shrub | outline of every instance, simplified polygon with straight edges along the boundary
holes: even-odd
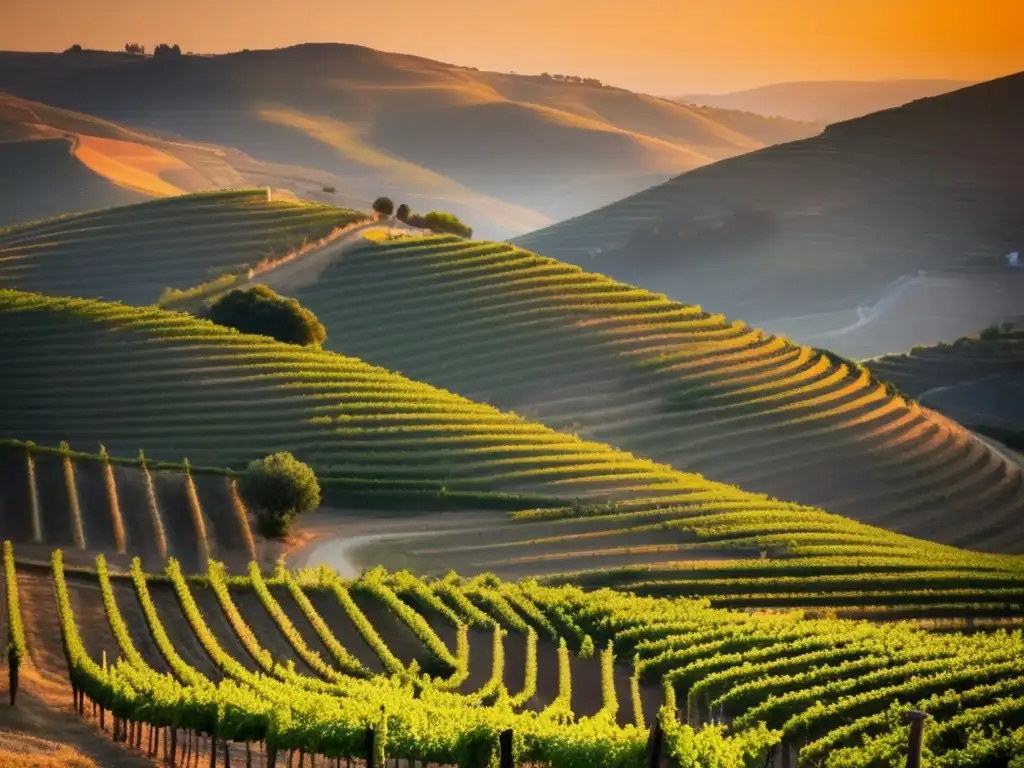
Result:
[[[209,318],[217,324],[235,328],[241,332],[269,336],[281,342],[307,346],[322,344],[326,337],[326,330],[314,313],[303,307],[295,299],[282,297],[266,286],[259,285],[248,289],[231,290],[210,307]]]
[[[394,203],[389,197],[379,197],[372,203],[372,209],[380,216],[386,217],[391,216],[394,212]]]
[[[998,325],[993,324],[981,331],[980,336],[981,340],[991,341],[999,339],[1002,331]]]
[[[448,233],[468,238],[472,236],[473,230],[456,216],[447,212],[433,211],[426,214],[413,214],[409,216],[408,223],[413,226],[431,230],[437,233]]]
[[[256,512],[261,533],[269,538],[277,538],[286,535],[294,519],[315,509],[320,503],[321,494],[318,481],[312,469],[288,452],[279,452],[251,462],[239,481],[238,489],[247,505]]]

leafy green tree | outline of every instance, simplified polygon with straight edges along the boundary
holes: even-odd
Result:
[[[266,286],[258,285],[248,289],[238,289],[228,292],[210,307],[209,318],[217,324],[235,328],[241,332],[269,336],[281,342],[307,346],[322,344],[326,337],[326,330],[313,312],[301,306],[297,300],[281,296]]]
[[[269,538],[279,538],[287,534],[294,519],[317,508],[321,498],[319,483],[313,470],[288,452],[279,452],[251,462],[238,483],[239,491],[247,505],[256,512],[261,533]]]
[[[425,214],[412,214],[407,218],[407,223],[418,228],[429,229],[436,233],[448,233],[467,238],[472,237],[473,230],[456,216],[448,212],[432,211]]]
[[[387,197],[378,197],[373,203],[372,208],[379,216],[388,217],[392,215],[395,209],[393,201]]]
[[[407,204],[403,203],[398,206],[395,216],[400,222],[408,222],[411,212],[410,208]]]

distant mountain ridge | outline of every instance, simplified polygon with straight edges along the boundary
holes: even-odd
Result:
[[[818,133],[820,125],[681,104],[612,87],[476,70],[413,56],[382,52],[355,45],[310,44],[281,49],[164,60],[116,53],[86,52],[74,54],[0,53],[0,92],[115,121],[163,136],[233,148],[262,162],[317,170],[334,178],[328,185],[371,200],[379,193],[404,198],[416,209],[446,208],[472,223],[481,236],[512,236],[601,205],[703,164]],[[292,191],[320,193],[320,184],[308,184]]]
[[[1018,271],[1010,270],[1014,281],[996,276],[1006,252],[1024,249],[1024,142],[1020,142],[1020,126],[1024,124],[1024,77],[1022,73],[827,127],[821,136],[766,149],[704,167],[590,213],[515,239],[521,246],[689,301],[699,302],[774,330],[780,320],[815,315],[804,332],[785,330],[800,341],[830,328],[864,326],[887,287],[902,279],[912,289],[920,271],[954,271],[961,276],[985,273],[992,282],[988,309],[995,319],[1019,307]],[[927,298],[916,313],[921,319],[958,311],[958,301],[947,296],[931,309]],[[944,327],[942,338],[972,332],[980,325],[976,313],[968,313],[962,327]],[[857,345],[864,358],[909,345],[888,345],[883,338],[880,352]],[[946,291],[951,278],[934,289]]]
[[[905,104],[918,99],[939,95],[976,84],[972,81],[942,79],[891,79],[872,81],[814,81],[786,82],[722,94],[691,94],[673,97],[677,102],[719,108],[746,111],[767,116],[779,116],[796,120],[827,123],[843,121]]]

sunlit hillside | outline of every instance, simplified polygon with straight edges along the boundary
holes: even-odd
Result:
[[[706,163],[819,132],[818,125],[680,104],[615,88],[544,77],[485,72],[407,55],[387,53],[352,45],[303,45],[292,48],[207,57],[186,56],[172,62],[113,54],[0,54],[0,90],[154,131],[235,148],[259,160],[314,169],[334,175],[338,182],[324,182],[371,199],[379,192],[405,196],[416,209],[447,208],[472,221],[481,233],[503,237],[538,228],[567,215],[574,215]],[[293,183],[296,193],[320,192],[320,184]]]
[[[297,194],[356,207],[368,207],[372,191],[358,191],[342,185],[336,177],[323,171],[259,161],[234,148],[156,135],[104,119],[0,93],[0,169],[4,177],[19,180],[0,191],[0,225],[9,225],[57,215],[87,211],[192,192],[268,185],[280,194],[293,197]],[[322,188],[334,186],[335,192],[326,195]]]
[[[436,237],[392,241],[353,250],[327,267],[316,282],[299,288],[297,294],[329,327],[328,346],[583,437],[609,443],[675,467],[896,530],[951,543],[999,551],[1024,550],[1024,489],[1020,467],[1003,459],[958,424],[899,395],[855,363],[761,331],[698,306],[688,305],[504,244]]]
[[[365,220],[366,214],[325,204],[275,198],[263,188],[172,197],[142,204],[61,217],[0,229],[0,288],[36,290],[52,294],[105,298],[144,304],[154,304],[168,288],[186,289],[208,281],[240,275],[280,263],[311,248],[328,247],[350,226]]]
[[[651,584],[658,593],[718,595],[731,570],[743,575],[756,562],[773,574],[819,576],[821,597],[809,602],[801,582],[741,581],[749,604],[844,605],[865,609],[884,603],[893,588],[913,578],[921,587],[916,616],[945,615],[935,605],[957,603],[956,617],[1002,618],[1018,600],[1019,567],[1015,559],[972,553],[904,536],[816,509],[751,493],[528,421],[350,358],[240,334],[185,315],[155,309],[7,291],[0,294],[2,353],[0,420],[10,435],[52,447],[65,440],[73,448],[95,454],[103,443],[111,456],[132,457],[144,449],[147,462],[164,460],[238,471],[254,458],[286,449],[315,468],[329,506],[406,510],[497,510],[489,515],[483,542],[475,536],[478,518],[445,540],[456,549],[442,561],[471,573],[496,556],[505,575],[546,575],[621,586]],[[139,542],[126,520],[156,530],[166,520],[166,550],[144,544],[135,551],[153,561],[172,554],[198,570],[222,549],[234,558],[249,548],[228,488],[215,478],[196,482],[198,501],[190,501],[180,469],[162,481],[114,477],[128,541]],[[82,485],[77,504],[54,479],[68,481],[67,449],[29,458],[15,450],[3,467],[12,482],[3,504],[22,521],[5,524],[30,541],[120,551],[110,534],[94,534],[95,524],[110,526],[111,492]],[[988,532],[996,517],[978,505],[974,526],[919,531],[945,541],[996,542]],[[872,584],[859,596],[848,596],[850,567]],[[104,462],[83,458],[78,470],[103,478]],[[708,582],[693,563],[719,563],[722,573]],[[1011,525],[1003,525],[1004,544],[1018,540]],[[26,499],[39,523],[23,522]],[[144,499],[154,482],[156,503]],[[524,513],[511,520],[497,509]],[[923,519],[908,515],[901,528]],[[948,511],[937,506],[932,521]]]

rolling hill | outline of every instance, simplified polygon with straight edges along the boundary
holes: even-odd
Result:
[[[0,229],[0,286],[43,291],[58,295],[99,297],[142,304],[155,303],[166,288],[184,289],[227,275],[237,275],[278,263],[307,248],[336,239],[347,227],[365,220],[366,214],[329,205],[269,197],[266,190],[242,190],[172,197],[139,205],[100,210]]]
[[[129,128],[116,122],[0,93],[0,168],[8,178],[18,178],[18,184],[5,187],[0,198],[0,226],[194,192],[266,185],[277,190],[278,196],[301,196],[356,207],[369,208],[368,192],[353,189],[336,176],[317,170],[259,161],[234,148],[169,138]],[[323,187],[335,187],[335,193],[324,194]]]
[[[816,506],[870,523],[929,538],[957,532],[946,542],[980,548],[1024,550],[1022,473],[956,423],[897,395],[856,364],[764,332],[737,321],[504,244],[466,241],[453,237],[407,238],[353,249],[326,267],[315,282],[295,288],[301,302],[315,311],[329,330],[327,346],[586,438],[612,444],[657,461],[779,498]],[[275,287],[272,272],[262,278]]]
[[[768,116],[780,116],[795,120],[829,124],[844,121],[906,104],[917,99],[940,95],[972,85],[969,81],[933,79],[895,79],[876,81],[815,81],[779,83],[723,94],[689,94],[673,98],[680,102],[724,109],[745,111]]]
[[[863,358],[906,347],[889,338],[889,325],[897,332],[906,316],[887,317],[887,310],[899,313],[903,291],[917,292],[910,314],[944,315],[940,336],[910,343],[928,343],[972,332],[980,325],[1019,311],[1019,272],[997,268],[1004,254],[1024,243],[1024,149],[1016,128],[1024,119],[1024,74],[1018,74],[828,127],[821,136],[772,147],[695,170],[609,206],[516,239],[519,245],[687,300],[700,302],[803,340]],[[950,284],[963,295],[985,295],[984,302],[948,301]],[[979,309],[993,315],[979,324]],[[933,273],[945,276],[933,286]]]
[[[450,209],[490,236],[507,237],[598,206],[694,167],[779,142],[814,135],[821,126],[709,108],[692,107],[615,88],[534,77],[480,71],[412,56],[387,53],[352,45],[301,45],[293,48],[215,56],[185,56],[173,62],[111,53],[49,54],[0,53],[0,91],[167,135],[234,148],[260,161],[321,170],[339,179],[342,188],[368,200],[380,193],[402,194],[415,209]]]
[[[479,539],[479,513],[446,540],[457,549],[444,562],[470,572],[497,569],[508,576],[537,575],[667,593],[715,596],[730,605],[847,606],[852,610],[874,610],[910,583],[921,585],[909,610],[914,616],[998,619],[1019,613],[1019,558],[973,553],[883,530],[819,510],[754,494],[566,434],[349,358],[240,334],[185,315],[157,309],[7,291],[0,293],[0,336],[4,358],[0,420],[9,434],[47,446],[63,441],[91,453],[101,441],[113,456],[132,456],[142,447],[148,461],[190,461],[196,466],[241,470],[250,459],[286,449],[315,468],[329,504],[348,508],[512,510],[512,519],[496,511],[486,515],[484,540]],[[168,551],[199,570],[223,540],[237,542],[224,550],[239,556],[238,512],[219,486],[220,502],[157,495],[167,529]],[[999,551],[1020,551],[1020,516],[1003,520],[993,506],[974,505],[973,526],[951,520],[960,511],[937,505],[932,511],[920,495],[925,514],[902,516],[893,525],[948,543],[972,543]],[[17,523],[23,537],[75,545],[73,509],[60,484],[37,494],[44,537],[30,535],[24,522]],[[16,452],[5,468],[12,479],[10,507],[24,509],[26,457]],[[122,516],[157,519],[136,491]],[[59,451],[49,454],[50,471],[68,476]],[[809,598],[802,580],[816,575],[817,598]],[[165,481],[168,495],[183,482],[180,473]],[[110,491],[89,497],[98,503],[110,498]],[[149,563],[165,556],[149,547]],[[715,577],[700,567],[714,561]],[[208,519],[213,530],[198,535]]]

